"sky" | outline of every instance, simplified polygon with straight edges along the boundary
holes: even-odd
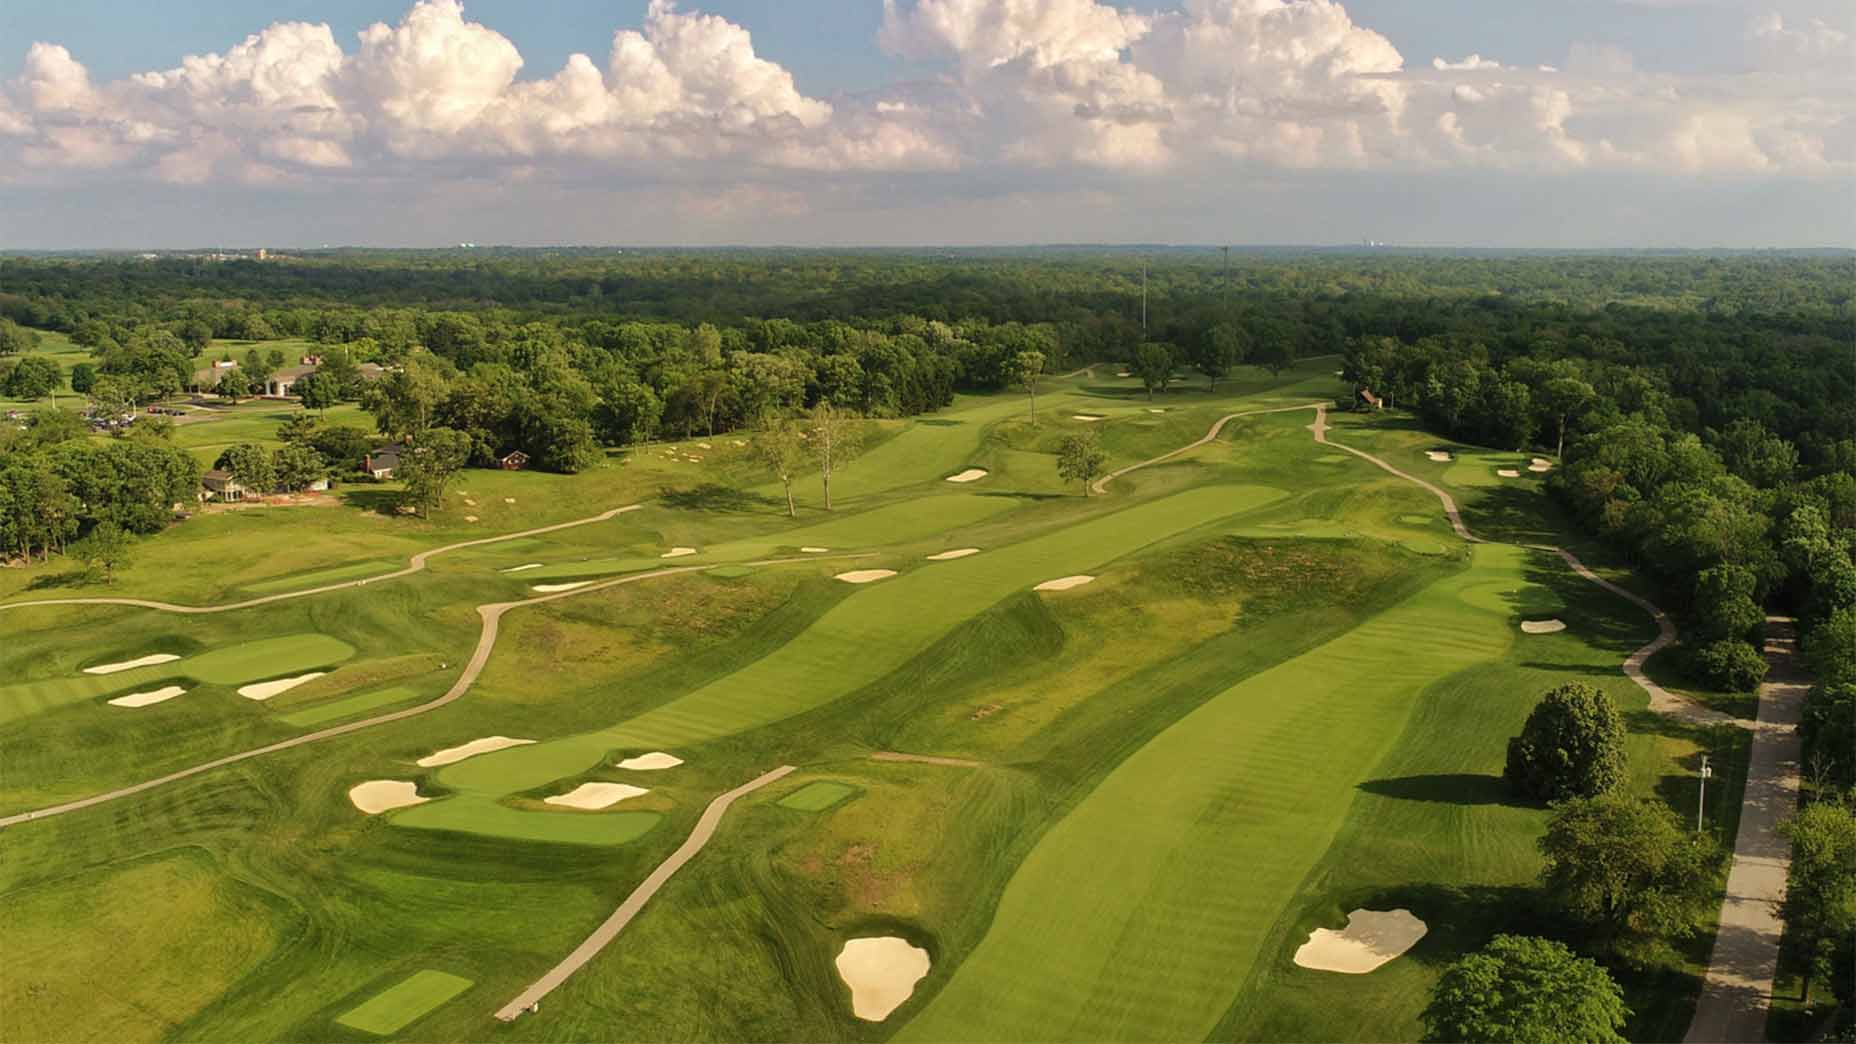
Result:
[[[1856,4],[1840,0],[1188,0],[1147,6],[1080,0],[168,0],[0,4],[0,249],[510,245],[942,245],[1100,242],[1590,247],[1856,246]]]

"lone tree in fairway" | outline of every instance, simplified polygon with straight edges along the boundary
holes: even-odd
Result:
[[[1613,702],[1602,692],[1581,682],[1569,682],[1548,692],[1530,714],[1520,734],[1509,740],[1504,778],[1522,796],[1538,800],[1549,801],[1578,796],[1588,797],[1608,791],[1622,781],[1625,772],[1624,727]]]
[[[113,569],[128,558],[131,542],[127,534],[113,522],[105,521],[97,525],[90,534],[72,546],[72,553],[92,569],[101,568],[104,574],[105,584],[113,583]]]
[[[1164,391],[1172,379],[1177,362],[1174,351],[1170,345],[1159,342],[1144,342],[1135,353],[1134,368],[1146,391],[1150,402],[1156,390]]]
[[[861,449],[861,429],[846,412],[838,409],[828,402],[821,402],[810,411],[811,428],[807,442],[808,450],[818,465],[821,476],[826,511],[833,510],[831,498],[830,483],[834,471],[846,465]]]
[[[404,480],[403,504],[413,507],[424,517],[429,517],[430,511],[441,503],[445,487],[458,470],[468,461],[472,443],[468,435],[449,428],[434,427],[420,432],[402,453],[398,476]]]
[[[1106,453],[1101,450],[1096,432],[1091,429],[1067,437],[1060,443],[1057,466],[1059,475],[1065,479],[1082,482],[1084,497],[1090,496],[1090,483],[1099,472],[1106,460]]]
[[[1013,363],[1014,374],[1019,384],[1026,389],[1030,399],[1030,415],[1035,418],[1035,399],[1037,384],[1046,363],[1044,353],[1036,351],[1025,351],[1017,354]]]
[[[1476,1044],[1558,1044],[1565,1041],[1586,1044],[1621,1044],[1625,1039],[1618,1032],[1630,1014],[1618,985],[1602,967],[1550,939],[1498,934],[1481,950],[1459,959],[1444,971],[1422,1016],[1425,1041]]]
[[[752,451],[755,457],[782,481],[790,518],[796,516],[796,509],[791,489],[792,482],[805,461],[805,449],[796,424],[788,417],[778,417],[771,420],[752,443]]]
[[[1691,934],[1698,916],[1716,901],[1717,847],[1709,836],[1689,831],[1661,801],[1614,794],[1593,798],[1577,798],[1558,804],[1538,847],[1547,860],[1541,878],[1547,898],[1569,920],[1587,930],[1595,942],[1618,950],[1627,942]]]

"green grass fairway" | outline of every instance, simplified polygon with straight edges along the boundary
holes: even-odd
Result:
[[[356,649],[344,641],[322,634],[306,633],[255,640],[208,651],[182,660],[105,675],[88,675],[44,680],[0,687],[0,723],[16,720],[60,706],[136,689],[169,679],[188,679],[208,685],[233,686],[268,678],[281,677],[339,663],[352,657]]]
[[[405,561],[378,560],[328,568],[242,585],[243,590],[256,594],[266,594],[307,589],[319,586],[389,573],[404,567]]]
[[[376,995],[337,1018],[337,1024],[379,1036],[394,1034],[435,1009],[463,993],[473,985],[472,981],[455,975],[431,970],[421,970],[398,984]]]
[[[390,815],[390,823],[421,829],[483,835],[530,842],[607,846],[627,844],[647,836],[665,817],[659,813],[639,811],[591,811],[567,809],[542,812],[512,808],[480,796],[468,794],[407,808]]]
[[[391,687],[336,699],[278,716],[278,720],[286,724],[299,727],[315,726],[357,715],[365,712],[416,699],[418,694],[403,687]]]
[[[1334,641],[1228,689],[1135,752],[1050,830],[1010,882],[988,935],[933,1001],[898,1034],[901,1040],[1204,1040],[1221,1018],[1259,954],[1271,924],[1339,830],[1357,786],[1399,735],[1421,692],[1436,679],[1503,655],[1515,634],[1504,592],[1520,584],[1527,553],[1505,546],[1476,547],[1473,567],[1434,585]]]
[[[838,804],[856,792],[856,787],[843,783],[822,780],[809,783],[775,802],[782,807],[804,812],[819,812]]]

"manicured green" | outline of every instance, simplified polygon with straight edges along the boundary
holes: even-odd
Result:
[[[307,727],[325,724],[373,710],[409,701],[416,698],[417,694],[403,687],[390,687],[331,700],[278,716],[278,720],[292,726]]]
[[[389,573],[405,566],[404,561],[381,560],[356,563],[287,576],[243,585],[245,591],[255,594],[267,594],[308,589],[319,586]]]
[[[462,994],[473,985],[471,980],[447,973],[426,969],[418,972],[351,1009],[336,1019],[338,1024],[379,1036],[395,1034],[435,1009]]]
[[[856,788],[848,784],[823,780],[819,780],[807,784],[776,801],[779,806],[804,812],[820,812],[838,804],[856,792]]]

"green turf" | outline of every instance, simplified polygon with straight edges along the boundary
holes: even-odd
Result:
[[[168,679],[188,679],[209,685],[234,686],[269,678],[281,677],[339,663],[355,655],[354,646],[327,635],[310,633],[287,635],[238,643],[171,662],[105,675],[86,675],[36,681],[0,687],[0,723],[42,713],[53,708],[114,693],[134,691]]]
[[[404,562],[382,560],[349,564],[242,585],[244,590],[256,594],[262,594],[307,589],[323,585],[389,573],[405,566]]]
[[[821,780],[809,783],[776,801],[779,806],[804,812],[819,812],[838,804],[856,792],[856,788],[848,784]]]
[[[418,972],[351,1009],[336,1019],[337,1024],[379,1036],[395,1034],[435,1009],[460,995],[473,985],[472,981],[455,975],[427,969]]]
[[[308,727],[328,723],[365,712],[416,699],[418,694],[403,687],[391,687],[331,700],[278,716],[278,720],[291,726]]]

